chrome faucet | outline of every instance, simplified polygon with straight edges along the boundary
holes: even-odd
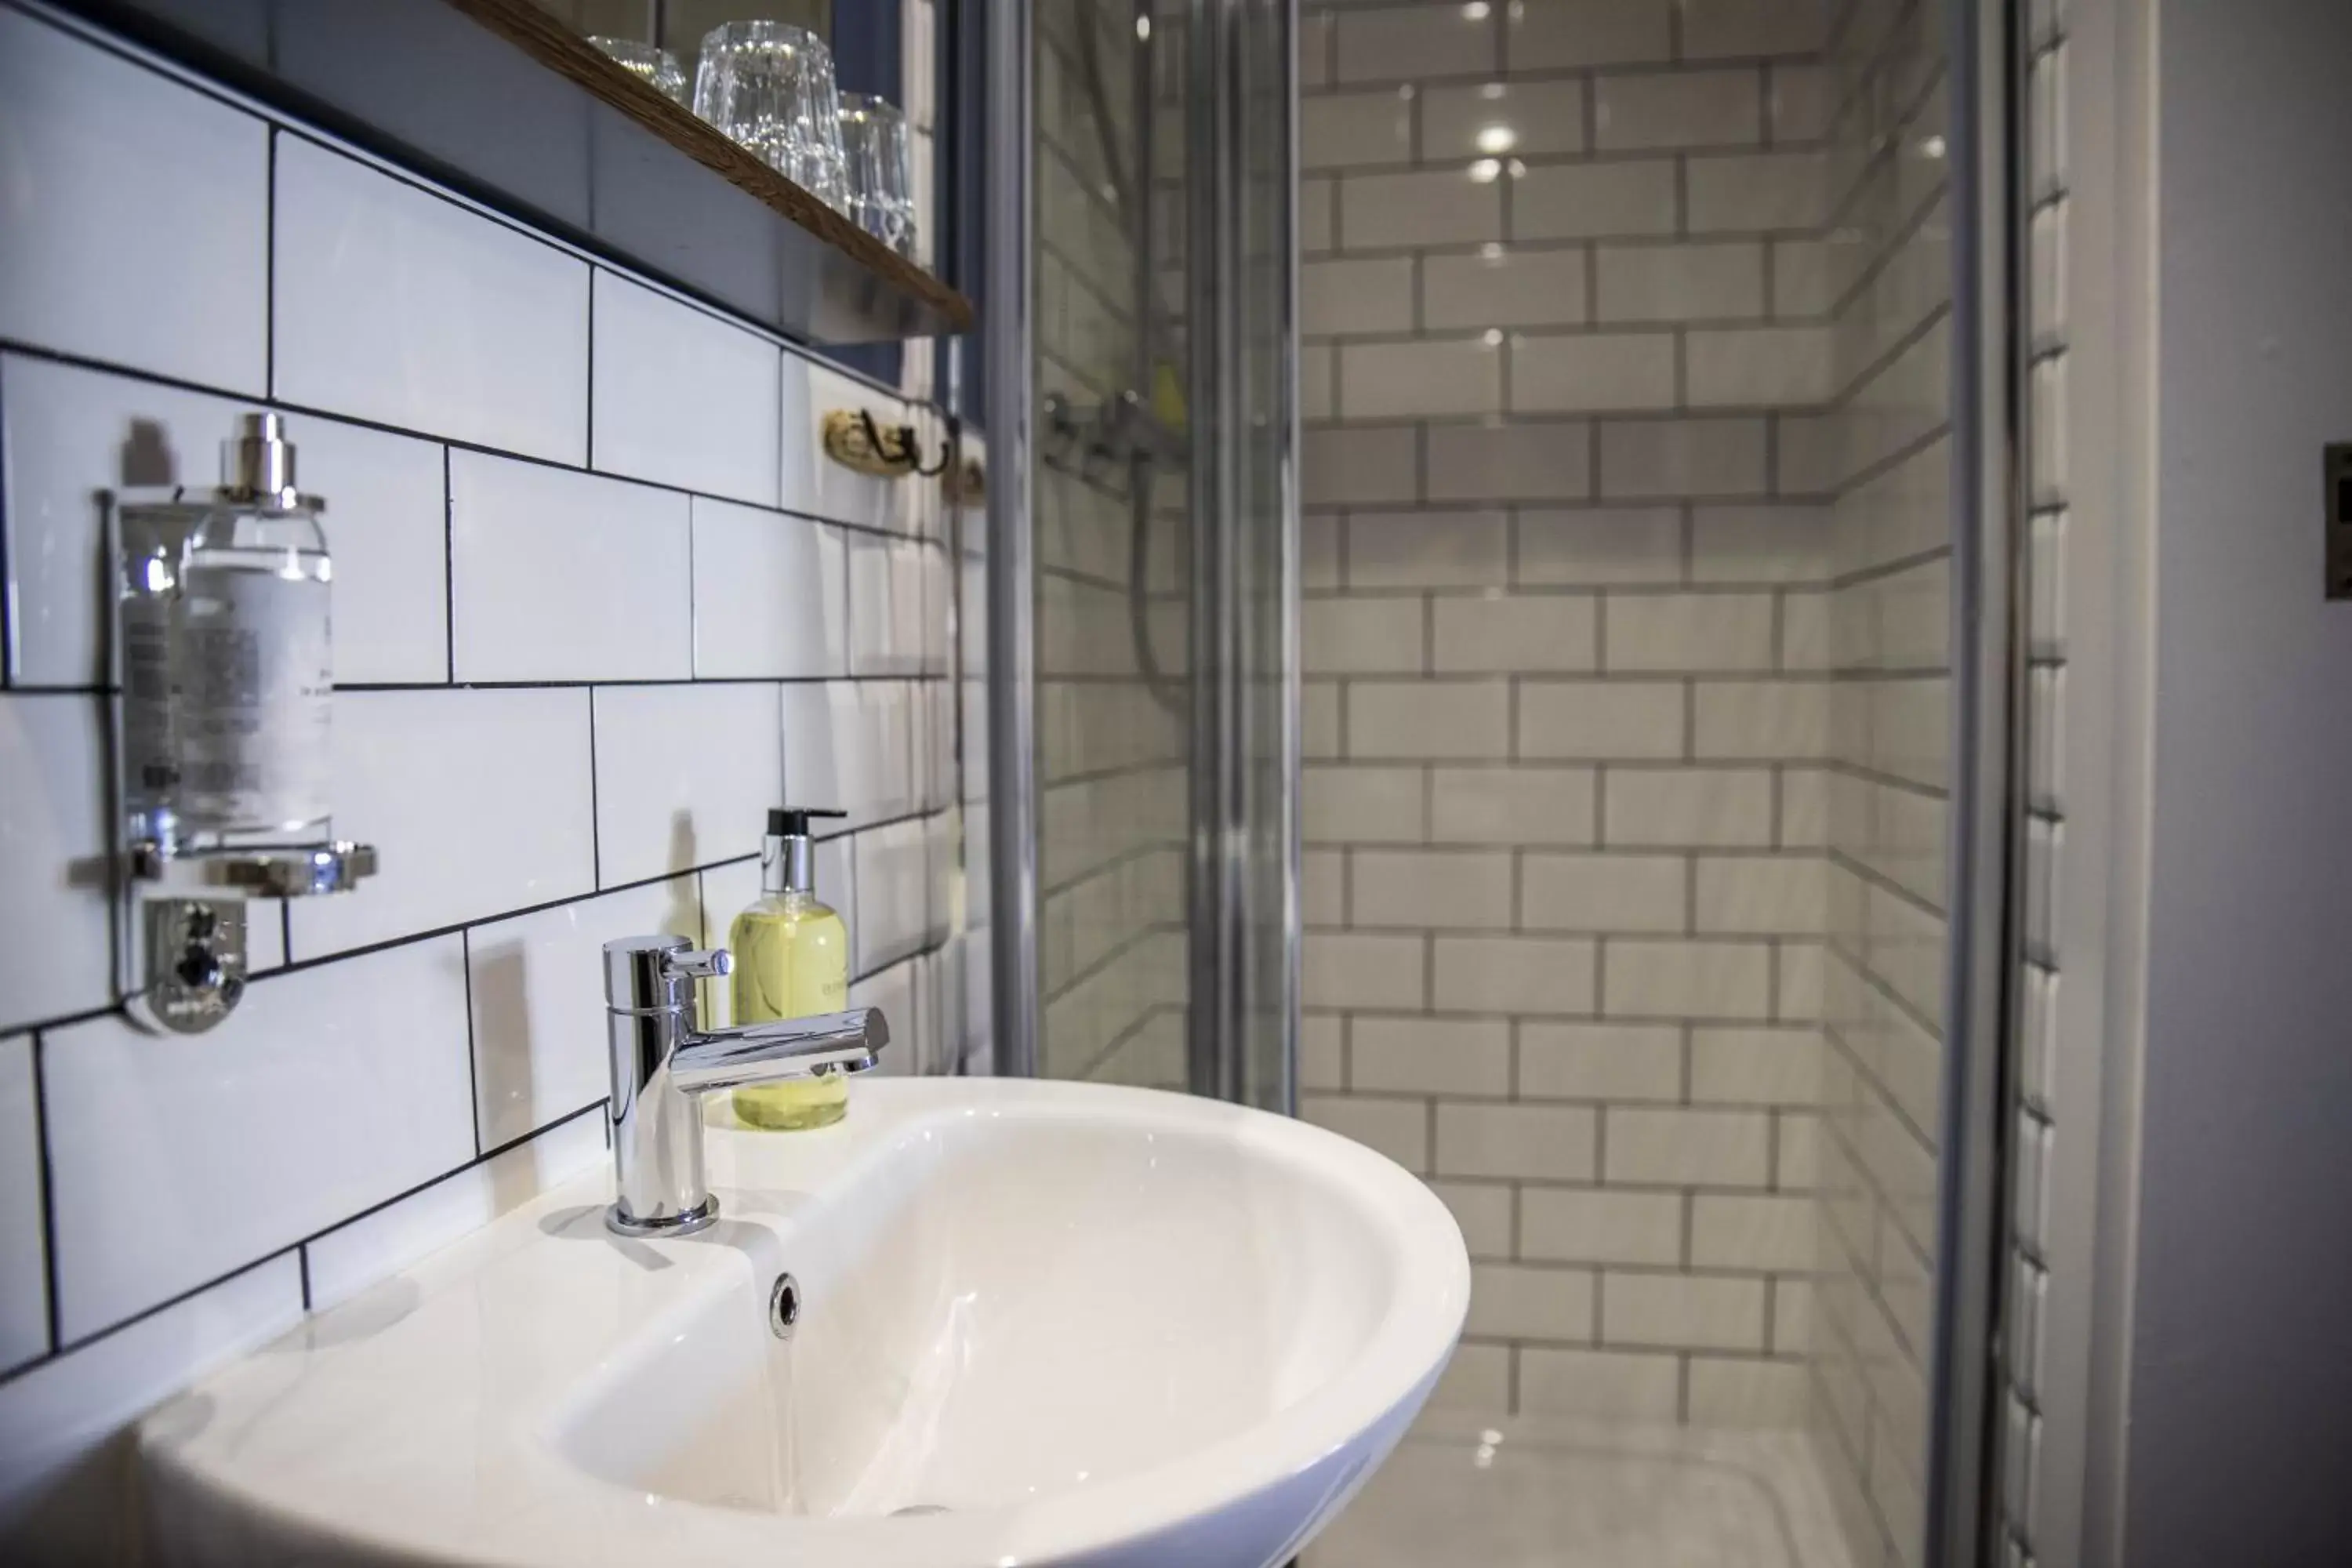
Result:
[[[705,1178],[699,1096],[780,1079],[866,1070],[888,1040],[887,1024],[881,1011],[869,1008],[708,1031],[698,1028],[695,980],[730,973],[732,961],[725,949],[694,950],[684,938],[665,935],[623,938],[604,944],[612,1081],[610,1113],[617,1194],[605,1217],[609,1229],[629,1237],[676,1237],[699,1230],[717,1217],[718,1203]]]

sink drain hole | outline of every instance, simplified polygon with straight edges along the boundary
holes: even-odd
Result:
[[[772,1332],[778,1340],[789,1340],[793,1335],[800,1314],[801,1298],[797,1281],[787,1272],[778,1274],[772,1288],[769,1307],[769,1320]]]

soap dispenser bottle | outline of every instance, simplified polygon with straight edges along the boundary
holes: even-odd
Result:
[[[762,894],[735,918],[730,928],[732,1023],[740,1025],[844,1011],[847,1007],[848,936],[843,919],[815,896],[810,819],[845,816],[845,812],[782,807],[770,811],[762,849]],[[847,1076],[836,1074],[738,1089],[731,1099],[738,1120],[754,1128],[784,1131],[826,1126],[842,1119],[847,1110]]]
[[[222,444],[222,480],[216,489],[124,498],[127,576],[121,605],[126,781],[131,810],[151,825],[148,834],[178,848],[280,843],[329,837],[331,562],[320,520],[324,502],[296,489],[295,447],[278,414],[243,415],[235,436]]]

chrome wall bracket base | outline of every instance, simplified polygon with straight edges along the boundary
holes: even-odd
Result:
[[[125,1004],[135,1021],[156,1032],[188,1035],[208,1031],[236,1009],[246,989],[247,957],[246,906],[242,898],[173,898],[148,899],[137,905],[145,972],[139,988]]]
[[[247,900],[323,896],[349,891],[378,868],[374,847],[341,840],[307,845],[173,852],[158,838],[134,838],[127,847],[122,891],[123,930],[131,946],[122,984],[126,1011],[134,1021],[153,1032],[190,1035],[206,1032],[226,1019],[239,1005],[248,979]]]

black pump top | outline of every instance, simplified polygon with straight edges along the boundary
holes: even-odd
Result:
[[[811,833],[810,819],[814,818],[845,818],[848,813],[838,809],[794,808],[787,806],[770,809],[768,815],[766,833],[771,837],[809,837]]]

